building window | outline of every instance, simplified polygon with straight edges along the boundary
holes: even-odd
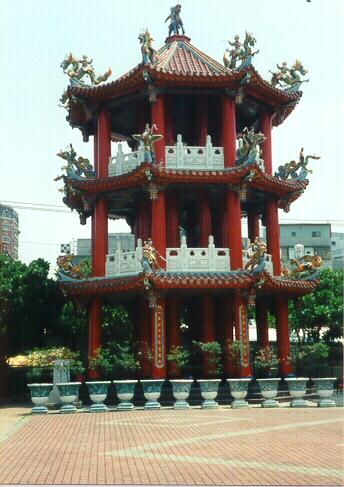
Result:
[[[294,237],[296,237],[296,233],[294,230],[292,233],[291,231],[291,236]]]
[[[10,218],[10,214],[8,210],[4,210],[2,215],[4,219],[5,218]]]
[[[3,229],[3,231],[10,231],[10,226],[9,225],[4,223],[2,227]]]
[[[2,236],[2,242],[5,243],[10,243],[10,237],[6,236]]]
[[[312,233],[312,237],[321,237],[321,232],[319,231],[313,231]]]
[[[309,255],[313,256],[314,254],[314,247],[305,247],[304,250],[304,255]],[[289,247],[288,250],[288,255],[289,259],[294,259],[295,257],[295,248],[293,247]]]
[[[288,259],[288,248],[286,247],[282,247],[281,250],[281,257],[282,261]]]
[[[332,246],[336,246],[336,242],[334,241],[332,241],[331,244]]]

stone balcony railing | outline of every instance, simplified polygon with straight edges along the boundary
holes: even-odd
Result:
[[[200,146],[185,146],[182,141],[182,137],[179,133],[177,136],[177,143],[173,146],[165,146],[165,155],[166,167],[170,169],[207,170],[224,170],[224,156],[223,147],[213,147],[211,140],[211,136],[207,135],[206,140],[206,144],[204,147]]]
[[[214,239],[210,235],[208,247],[202,248],[188,248],[186,242],[186,238],[182,237],[180,248],[166,248],[166,272],[210,272],[215,271],[222,272],[226,272],[230,271],[230,252],[228,248],[216,248],[214,244]],[[142,242],[139,238],[137,242],[137,247],[135,251],[124,251],[121,247],[120,241],[118,247],[115,253],[106,257],[106,276],[116,276],[133,275],[137,274],[143,270],[142,261]]]
[[[116,156],[110,158],[109,163],[109,176],[118,176],[122,174],[128,173],[132,171],[137,167],[141,165],[144,160],[144,153],[143,144],[141,141],[139,147],[137,151],[133,151],[126,154],[123,153],[122,145],[120,142],[118,145],[117,152]]]
[[[269,254],[265,254],[265,270],[271,274],[272,276],[273,274],[273,267],[272,256]],[[249,254],[248,250],[243,250],[242,255],[243,253],[243,268],[245,268],[245,265],[250,261],[251,257]]]

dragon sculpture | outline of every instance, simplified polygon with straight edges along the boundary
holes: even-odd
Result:
[[[181,7],[180,3],[175,6],[170,8],[170,15],[166,18],[165,23],[169,20],[170,20],[169,29],[168,35],[171,36],[172,32],[174,35],[179,35],[179,30],[180,28],[184,36],[185,32],[182,20],[180,16]]]
[[[304,150],[302,147],[299,156],[299,163],[293,160],[285,164],[278,167],[278,171],[275,173],[275,177],[285,180],[294,180],[292,181],[301,180],[305,180],[309,173],[310,175],[313,171],[307,167],[310,159],[319,160],[321,157],[314,155],[310,155],[304,156]]]
[[[236,164],[238,165],[247,164],[245,165],[251,164],[256,162],[259,166],[261,161],[260,154],[260,144],[264,142],[266,138],[262,132],[255,133],[253,128],[249,129],[246,126],[241,134],[243,135],[238,138],[238,144]]]
[[[240,36],[236,35],[234,38],[234,42],[228,41],[229,45],[234,49],[227,48],[224,54],[223,60],[225,67],[232,70],[237,69],[241,69],[246,67],[252,64],[252,59],[255,54],[259,53],[259,50],[255,51],[253,50],[256,40],[252,33],[246,31],[244,43],[240,43]],[[238,66],[237,63],[241,63]]]
[[[277,64],[278,71],[274,72],[270,71],[272,75],[271,82],[273,86],[279,86],[287,92],[292,93],[298,91],[302,83],[308,82],[310,79],[302,79],[301,77],[306,75],[308,72],[304,67],[301,62],[301,61],[297,59],[290,69],[289,67],[288,69],[287,62],[284,61],[281,66]]]
[[[93,60],[89,59],[87,55],[84,55],[81,59],[77,59],[72,53],[69,53],[62,62],[60,66],[63,69],[64,73],[68,75],[70,79],[72,84],[85,85],[84,79],[87,75],[92,85],[97,85],[105,81],[109,78],[112,73],[110,67],[102,76],[96,76],[94,69],[92,64]]]
[[[159,258],[166,261],[153,246],[152,238],[148,238],[144,243],[142,250],[143,254],[142,264],[144,273],[155,273],[161,269],[159,262]]]
[[[246,253],[249,258],[244,267],[244,270],[248,270],[255,274],[258,274],[264,271],[265,267],[266,257],[267,248],[265,243],[257,237],[249,246]]]
[[[154,40],[147,28],[146,30],[140,33],[138,37],[139,40],[141,45],[142,61],[144,65],[154,64],[156,61],[156,52],[154,48],[153,49],[152,44]]]
[[[57,262],[58,269],[57,273],[61,279],[66,278],[64,277],[75,279],[85,279],[86,276],[84,268],[86,264],[86,261],[81,261],[78,265],[73,263],[74,254],[68,254],[66,255],[60,255],[57,259],[56,264]]]
[[[95,177],[95,172],[89,160],[89,159],[81,157],[76,158],[76,153],[71,143],[68,149],[57,152],[57,156],[67,161],[67,165],[61,167],[61,169],[66,171],[67,177],[74,179],[91,179]],[[55,177],[55,182],[65,177],[64,175]],[[81,176],[84,175],[84,177]]]
[[[282,272],[283,276],[289,278],[297,280],[300,279],[307,280],[311,280],[316,278],[318,269],[322,264],[322,258],[318,255],[310,256],[312,255],[305,255],[298,259],[292,259],[290,263],[296,267],[291,271],[287,268],[283,266]]]

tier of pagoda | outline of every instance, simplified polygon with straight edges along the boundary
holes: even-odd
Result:
[[[314,280],[297,279],[281,274],[278,209],[289,210],[289,205],[303,193],[309,181],[304,178],[282,178],[272,174],[272,128],[284,122],[300,100],[301,92],[281,89],[264,80],[250,63],[230,70],[192,45],[189,36],[176,34],[169,37],[158,51],[144,52],[141,63],[115,81],[96,85],[86,85],[73,80],[64,95],[70,126],[79,128],[85,142],[94,137],[94,177],[65,175],[65,204],[79,212],[82,225],[91,217],[92,227],[92,277],[80,279],[64,278],[60,284],[66,292],[89,310],[89,355],[102,345],[101,326],[103,304],[122,304],[131,309],[135,325],[135,339],[150,346],[154,359],[145,365],[142,374],[154,378],[168,377],[166,354],[173,346],[188,345],[182,337],[181,323],[187,315],[188,341],[197,340],[204,342],[240,340],[243,346],[239,376],[251,376],[247,305],[255,305],[258,343],[263,348],[268,347],[268,310],[275,312],[280,375],[285,376],[291,373],[288,316],[288,301],[313,291],[316,285]],[[113,256],[108,254],[108,219],[125,219],[135,236],[136,250],[130,252],[119,247]],[[242,246],[242,218],[246,219],[248,237],[252,243],[260,236],[260,224],[266,227],[266,252],[263,265],[250,265],[250,255]],[[248,132],[265,136],[254,160],[238,163],[238,146]],[[153,160],[147,160],[147,149],[132,134],[144,134],[145,128],[160,135],[154,145]],[[160,269],[144,268],[144,246],[150,237],[159,259]],[[224,364],[226,377],[235,373],[228,357]],[[119,142],[117,154],[111,154],[111,141]],[[123,141],[129,144],[131,152],[123,153]]]

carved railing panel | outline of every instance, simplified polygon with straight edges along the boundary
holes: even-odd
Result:
[[[117,153],[115,156],[110,158],[109,163],[109,176],[118,176],[122,174],[131,172],[137,167],[144,161],[144,153],[143,144],[141,141],[139,147],[137,151],[133,151],[126,154],[123,153],[122,144],[120,143],[118,144]]]
[[[170,169],[183,169],[206,170],[224,170],[224,162],[223,147],[213,147],[211,140],[211,136],[208,135],[206,139],[206,146],[183,146],[182,137],[179,133],[177,136],[177,143],[173,146],[165,146],[165,155],[166,167]]]

